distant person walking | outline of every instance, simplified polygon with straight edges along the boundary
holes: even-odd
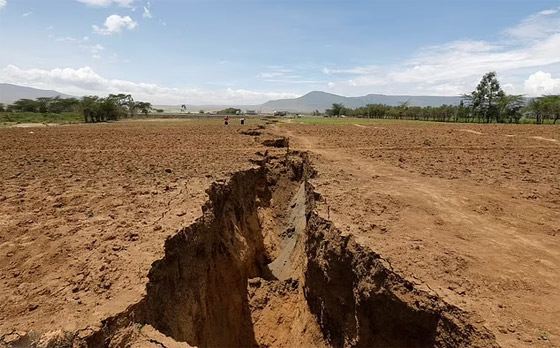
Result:
[[[229,124],[229,116],[225,116],[224,119],[225,126],[228,126]]]
[[[242,126],[245,125],[245,119],[243,116],[240,121],[240,122]]]

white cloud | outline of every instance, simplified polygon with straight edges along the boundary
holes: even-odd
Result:
[[[556,9],[552,9],[548,10],[545,10],[538,13],[540,15],[550,15],[558,13],[558,10]]]
[[[104,46],[100,45],[101,44],[97,44],[95,45],[90,47],[90,51],[92,55],[92,58],[96,59],[100,59],[101,57],[100,53],[105,49]]]
[[[7,0],[0,0],[0,10],[7,6]]]
[[[30,16],[33,12],[25,12],[27,13],[24,13],[23,12],[22,17],[26,17]]]
[[[180,104],[184,103],[195,104],[226,104],[230,103],[241,104],[258,104],[273,99],[292,98],[300,95],[292,93],[265,92],[231,88],[216,91],[197,88],[171,88],[149,83],[141,83],[123,80],[103,78],[88,66],[77,69],[69,68],[58,68],[50,70],[34,69],[25,70],[13,65],[9,65],[0,71],[0,81],[32,87],[54,89],[64,93],[78,96],[95,94],[102,96],[111,93],[131,93],[135,99],[149,101],[155,104]]]
[[[110,15],[106,20],[104,24],[101,28],[96,25],[92,26],[95,33],[102,35],[112,35],[120,33],[124,30],[132,30],[138,25],[137,22],[133,21],[130,16],[126,16],[122,17],[118,15]]]
[[[261,73],[256,76],[258,77],[267,79],[270,78],[279,77],[284,75],[284,73],[280,72],[268,72],[264,73]]]
[[[259,73],[256,77],[260,78],[267,82],[270,82],[284,84],[299,84],[316,85],[321,83],[323,81],[304,79],[302,75],[294,74],[293,71],[294,70],[276,67],[276,71],[271,71],[267,72]]]
[[[143,7],[143,17],[151,19],[152,17],[151,10],[150,12],[151,3],[149,2],[147,2],[147,5]]]
[[[86,38],[85,36],[84,39],[75,38],[73,37],[56,37],[54,40],[58,42],[76,43],[80,43],[87,40]]]
[[[553,78],[550,73],[546,73],[542,71],[538,71],[530,76],[524,83],[524,90],[528,95],[535,96],[539,96],[545,94],[556,94],[560,93],[560,78]]]
[[[256,77],[268,82],[275,82],[295,84],[314,83],[318,83],[315,81],[304,79],[302,75],[294,73],[294,69],[290,69],[280,66],[269,66],[266,68],[271,70],[270,71],[259,73]]]
[[[558,9],[549,9],[530,16],[525,19],[518,25],[505,31],[506,34],[511,36],[513,39],[522,40],[532,40],[541,39],[550,35],[560,32],[560,22]]]
[[[79,2],[86,4],[90,6],[102,7],[106,7],[110,6],[114,4],[123,7],[131,7],[132,4],[139,0],[76,0]]]
[[[323,73],[327,75],[342,74],[357,75],[351,79],[335,81],[336,85],[330,87],[334,92],[349,94],[373,93],[400,94],[456,95],[471,91],[476,85],[483,74],[489,71],[497,71],[504,85],[509,83],[508,90],[520,93],[524,90],[523,81],[528,75],[545,67],[553,72],[560,71],[560,11],[553,9],[530,16],[514,27],[505,31],[497,41],[460,40],[429,47],[420,50],[409,59],[400,64],[379,67],[371,66],[360,66],[348,68],[324,69]]]
[[[89,51],[92,55],[93,58],[97,59],[101,59],[100,52],[106,49],[102,45],[98,44],[93,45],[88,43],[90,39],[87,35],[81,38],[69,37],[71,36],[63,37],[56,37],[50,36],[54,41],[59,42],[71,44],[75,45],[84,51]]]
[[[338,74],[357,75],[370,74],[375,73],[379,71],[379,66],[373,65],[369,66],[359,66],[347,69],[337,69],[325,68],[322,70],[324,74],[329,75]]]
[[[152,18],[152,15],[150,11],[147,7],[144,7],[143,17],[146,18]]]

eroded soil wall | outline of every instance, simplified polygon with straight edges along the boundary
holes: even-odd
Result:
[[[306,253],[308,263],[305,273],[305,295],[310,308],[317,319],[328,342],[334,346],[391,347],[497,347],[493,336],[485,328],[473,326],[467,313],[444,302],[436,296],[415,289],[413,284],[405,280],[391,270],[390,265],[377,254],[357,244],[351,235],[343,236],[332,223],[313,213],[308,223]]]
[[[165,257],[154,264],[149,276],[149,281],[143,311],[143,321],[150,324],[163,333],[179,341],[184,341],[197,346],[251,346],[255,344],[247,298],[247,282],[249,278],[263,275],[266,262],[263,240],[257,213],[257,196],[264,194],[266,187],[264,168],[234,174],[229,184],[214,184],[208,191],[210,199],[203,209],[205,215],[193,225],[184,229],[167,241]]]

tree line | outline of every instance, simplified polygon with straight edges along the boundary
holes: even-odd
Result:
[[[390,106],[382,104],[372,104],[353,109],[345,107],[341,104],[333,104],[331,108],[326,110],[327,116],[338,117],[343,115],[364,118],[410,119],[415,120],[448,122],[509,123],[519,123],[523,117],[534,119],[537,124],[542,124],[546,120],[552,120],[555,125],[560,117],[560,95],[548,95],[531,99],[526,105],[526,99],[521,95],[508,95],[501,88],[495,72],[485,74],[475,90],[468,94],[463,95],[459,105],[444,105],[437,107],[421,107],[411,106],[407,101],[397,106]]]
[[[124,118],[136,116],[140,114],[146,115],[153,110],[151,103],[139,101],[135,101],[130,94],[112,94],[104,98],[96,96],[87,96],[79,99],[75,98],[46,97],[34,99],[20,99],[9,105],[0,104],[0,112],[7,112],[16,113],[20,112],[39,113],[51,113],[56,114],[76,112],[82,114],[86,123],[112,121]]]

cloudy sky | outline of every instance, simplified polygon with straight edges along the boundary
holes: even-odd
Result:
[[[0,0],[0,82],[51,89],[78,96],[90,94],[104,95],[117,92],[132,93],[135,98],[159,104],[248,104],[301,95],[315,89],[350,96],[372,93],[426,95],[456,95],[471,91],[485,72],[496,70],[506,92],[533,96],[560,92],[560,1],[522,0],[385,0],[77,0]]]

